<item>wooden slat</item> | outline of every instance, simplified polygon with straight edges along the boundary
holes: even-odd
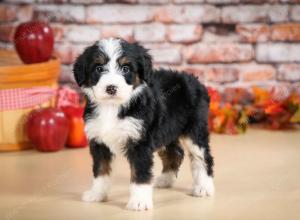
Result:
[[[52,59],[46,62],[33,64],[26,64],[18,63],[20,61],[16,53],[12,51],[0,50],[0,89],[14,88],[21,87],[25,87],[23,88],[30,87],[39,86],[52,84],[56,82],[58,78],[60,71],[60,63],[59,59]]]
[[[19,57],[18,56],[14,51],[8,50],[2,50],[4,49],[0,50],[0,69],[2,65],[3,66],[21,65],[23,64]]]

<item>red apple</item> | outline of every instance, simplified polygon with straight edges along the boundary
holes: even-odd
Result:
[[[63,106],[65,107],[61,107],[64,112],[68,118],[70,123],[69,132],[67,140],[67,146],[71,148],[76,148],[85,147],[88,145],[87,138],[84,131],[84,123],[82,115],[83,117],[84,106]]]
[[[23,23],[17,27],[14,37],[14,41],[16,49],[22,61],[27,64],[34,63],[44,62],[49,60],[52,54],[54,42],[54,37],[53,32],[51,28],[47,23],[35,21]]]
[[[34,110],[30,113],[27,119],[25,126],[26,131],[29,139],[36,148],[37,150],[46,152],[57,151],[63,148],[66,142],[68,134],[69,126],[69,119],[65,116],[64,112],[58,109],[52,108],[46,108]]]

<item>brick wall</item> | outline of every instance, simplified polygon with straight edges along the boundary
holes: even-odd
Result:
[[[102,0],[8,0],[0,3],[0,47],[13,47],[12,38],[16,25],[22,21],[26,21],[36,18],[49,21],[55,31],[55,52],[61,59],[63,64],[60,82],[73,82],[71,67],[74,60],[83,49],[92,42],[102,38],[114,36],[124,38],[131,41],[139,41],[148,48],[153,56],[156,65],[161,66],[187,70],[198,76],[200,80],[209,85],[221,87],[246,86],[256,85],[267,86],[276,85],[280,88],[300,88],[300,0],[125,0],[121,1]]]

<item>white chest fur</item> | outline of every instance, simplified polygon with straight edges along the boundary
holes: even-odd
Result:
[[[106,144],[112,152],[116,154],[121,152],[123,147],[125,146],[126,142],[129,138],[136,140],[140,139],[142,128],[142,120],[137,119],[132,117],[126,117],[121,120],[118,116],[118,106],[114,105],[101,105],[101,107],[97,108],[95,116],[87,120],[85,127],[85,131],[89,139],[96,139],[98,142]]]

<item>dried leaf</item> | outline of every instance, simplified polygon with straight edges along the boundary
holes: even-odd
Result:
[[[298,107],[298,109],[290,119],[290,122],[295,123],[300,123],[300,107]]]

